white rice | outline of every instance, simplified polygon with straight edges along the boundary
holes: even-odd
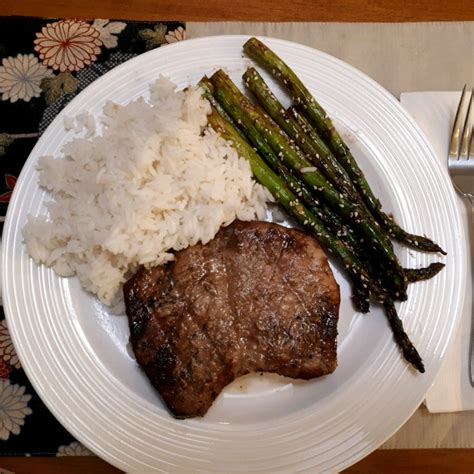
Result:
[[[253,180],[248,162],[237,155],[233,148],[213,131],[205,128],[210,105],[201,96],[199,89],[192,88],[185,92],[175,90],[175,84],[161,77],[151,88],[151,98],[147,101],[142,98],[123,106],[112,103],[106,103],[99,134],[90,116],[80,115],[75,128],[72,120],[67,120],[65,126],[78,132],[85,127],[85,133],[66,144],[61,157],[43,156],[38,163],[40,185],[50,192],[51,201],[47,203],[49,217],[30,217],[22,232],[29,255],[37,262],[51,267],[61,276],[77,275],[83,287],[96,295],[107,305],[120,301],[122,284],[141,265],[150,266],[162,264],[173,259],[172,249],[178,250],[200,242],[205,243],[213,238],[221,226],[226,226],[237,218],[243,220],[264,219],[266,215],[266,201],[271,199],[267,191]]]

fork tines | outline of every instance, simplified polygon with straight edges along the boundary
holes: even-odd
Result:
[[[473,99],[473,91],[471,88],[470,95],[466,90],[468,85],[465,85],[462,91],[461,97],[456,114],[452,131],[449,154],[450,159],[466,160],[469,159],[470,154],[474,155],[474,151],[470,149],[474,146],[473,136],[474,114],[474,107],[472,107]],[[470,96],[467,110],[465,117],[464,123],[462,123],[463,111],[465,107],[465,103],[469,94]]]

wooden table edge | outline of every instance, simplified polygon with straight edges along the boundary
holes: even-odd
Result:
[[[350,474],[412,474],[429,472],[431,474],[472,474],[474,470],[474,449],[379,449],[343,472]],[[65,473],[72,474],[116,474],[122,472],[96,456],[85,456],[77,457],[73,456],[57,457],[20,457],[0,457],[0,474],[8,474],[8,470],[17,474],[43,473],[54,474],[61,474]]]
[[[173,21],[269,21],[273,22],[294,21],[345,22],[407,22],[450,21],[474,21],[474,2],[470,0],[458,0],[454,2],[448,2],[444,0],[419,0],[415,1],[395,0],[379,0],[375,2],[356,0],[300,0],[296,2],[288,2],[280,0],[233,0],[231,9],[227,0],[208,0],[204,2],[192,0],[103,0],[98,2],[94,0],[20,0],[1,0],[0,5],[0,15],[39,16],[43,17],[102,18]]]

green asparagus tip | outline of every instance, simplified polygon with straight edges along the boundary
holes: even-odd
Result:
[[[398,316],[393,300],[387,299],[384,303],[385,312],[393,333],[395,341],[401,350],[404,357],[409,363],[421,373],[425,372],[424,364],[420,355],[404,330],[402,322]]]
[[[424,268],[419,268],[415,269],[411,268],[404,269],[406,277],[410,283],[430,279],[437,275],[440,271],[444,268],[445,264],[440,262],[435,262]]]

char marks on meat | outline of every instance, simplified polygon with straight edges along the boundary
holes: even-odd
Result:
[[[237,377],[253,371],[272,372],[289,377],[307,379],[331,373],[337,366],[336,349],[337,326],[340,294],[325,254],[315,239],[296,229],[289,229],[273,223],[237,221],[220,230],[214,239],[205,245],[198,244],[178,252],[174,261],[164,266],[141,270],[124,285],[124,296],[131,334],[131,343],[138,362],[173,414],[178,417],[203,416],[223,388]]]

